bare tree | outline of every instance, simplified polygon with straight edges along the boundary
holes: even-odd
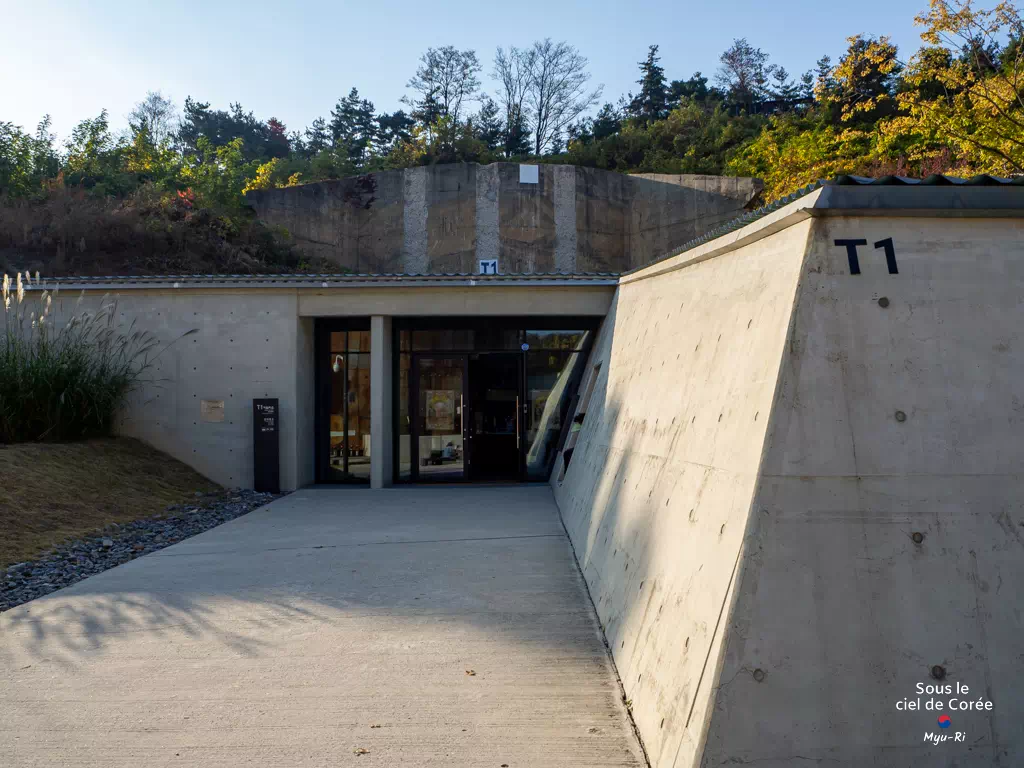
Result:
[[[577,118],[599,101],[603,88],[603,84],[591,92],[586,89],[590,76],[586,69],[589,61],[572,46],[565,42],[554,43],[548,38],[543,41],[535,42],[531,49],[532,64],[526,102],[531,114],[535,153],[538,155]]]
[[[448,116],[458,123],[463,106],[475,100],[480,86],[479,73],[482,69],[473,50],[460,51],[451,45],[438,48],[430,48],[420,58],[421,63],[414,77],[406,85],[419,93],[419,99],[404,100],[414,108],[414,115],[428,125],[438,117]]]
[[[526,105],[534,72],[536,54],[533,48],[521,49],[510,47],[507,53],[500,46],[496,53],[492,75],[500,84],[496,99],[504,112],[504,150],[507,157],[529,153],[528,135],[526,131],[529,115],[529,110]]]
[[[148,130],[151,138],[155,144],[159,145],[170,139],[177,126],[177,110],[172,100],[164,95],[159,91],[148,91],[145,98],[137,104],[127,116],[130,124],[136,127],[145,126]]]

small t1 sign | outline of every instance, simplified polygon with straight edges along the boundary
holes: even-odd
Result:
[[[484,275],[498,275],[498,259],[488,259],[486,260],[479,260],[479,274]]]

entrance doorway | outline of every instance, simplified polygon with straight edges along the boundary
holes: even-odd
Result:
[[[417,482],[502,481],[518,481],[522,474],[521,408],[522,396],[522,354],[495,352],[453,355],[419,354],[413,356],[413,457],[414,477]]]
[[[547,481],[557,458],[590,344],[590,338],[599,318],[429,318],[397,318],[394,323],[393,396],[394,482],[504,482]]]
[[[471,449],[470,479],[476,481],[519,481],[522,474],[522,354],[493,352],[469,355],[470,424],[468,437]]]
[[[415,479],[422,482],[453,482],[466,480],[466,452],[468,440],[466,417],[466,397],[467,359],[465,355],[416,355],[413,359],[412,461]]]

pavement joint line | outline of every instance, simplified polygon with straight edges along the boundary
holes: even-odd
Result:
[[[344,544],[322,545],[307,545],[291,547],[281,547],[253,550],[226,550],[195,552],[172,553],[164,551],[149,553],[149,557],[185,557],[201,555],[213,555],[234,554],[248,552],[266,552],[348,548],[371,546],[440,543],[449,543],[522,539],[549,538],[566,538],[564,533],[464,538],[425,540],[391,541],[381,541]]]

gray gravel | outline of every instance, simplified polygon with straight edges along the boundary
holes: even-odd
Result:
[[[7,610],[149,553],[156,551],[236,518],[270,502],[279,496],[245,490],[233,489],[229,491],[206,494],[197,492],[193,503],[169,505],[162,514],[128,523],[110,525],[94,536],[73,540],[35,560],[15,564],[0,572],[0,613]]]

